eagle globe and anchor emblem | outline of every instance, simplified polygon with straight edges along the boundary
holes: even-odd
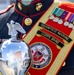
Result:
[[[31,61],[31,57],[30,54],[31,56],[30,52],[31,53],[27,44],[21,40],[18,40],[16,37],[18,32],[17,31],[21,32],[21,33],[25,34],[26,32],[21,26],[19,23],[15,22],[12,20],[11,19],[10,23],[7,23],[8,29],[9,29],[8,34],[11,35],[11,38],[7,40],[4,42],[3,43],[0,49],[0,75],[25,75],[26,74],[29,67],[30,67]]]

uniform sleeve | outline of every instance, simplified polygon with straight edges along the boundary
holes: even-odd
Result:
[[[10,17],[14,11],[14,8],[12,4],[11,6],[10,6],[5,10],[1,12],[0,13],[0,39],[7,39],[11,36],[8,35],[8,30],[7,23],[10,19]]]
[[[11,9],[11,8],[15,6],[14,2],[12,5],[10,5],[5,9],[1,11],[0,10],[0,15],[4,14],[5,13]]]

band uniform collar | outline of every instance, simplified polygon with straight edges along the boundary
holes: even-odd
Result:
[[[35,15],[35,14],[43,12],[48,9],[48,7],[52,4],[54,0],[35,0],[37,1],[32,1],[31,4],[27,6],[23,5],[20,1],[16,1],[15,7],[15,11],[19,12],[24,15],[29,15],[27,14],[31,15]],[[37,11],[36,9],[36,5],[37,3],[41,3],[42,5],[42,9],[41,7],[40,11]]]

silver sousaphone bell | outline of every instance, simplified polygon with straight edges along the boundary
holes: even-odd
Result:
[[[17,31],[21,32],[21,33],[25,34],[26,32],[21,26],[19,23],[13,21],[13,20],[11,21],[9,22],[11,23],[7,23],[8,29],[9,29],[9,33],[7,34],[11,35],[11,38],[8,40],[7,40],[2,44],[0,52],[0,75],[25,75],[29,67],[30,67],[31,61],[30,53],[31,53],[28,46],[25,42],[22,41],[17,39],[16,37],[18,32]]]

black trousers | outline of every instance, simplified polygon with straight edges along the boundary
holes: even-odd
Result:
[[[57,75],[74,75],[74,68],[70,68],[72,69],[61,69]]]

